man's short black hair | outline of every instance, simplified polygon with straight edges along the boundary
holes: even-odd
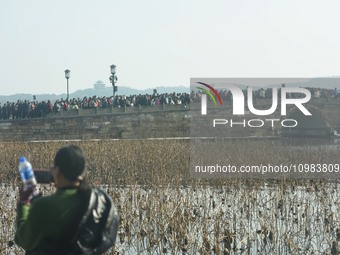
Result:
[[[84,156],[82,151],[78,146],[74,145],[68,145],[70,146],[63,147],[58,151],[54,159],[54,165],[59,168],[59,169],[66,179],[70,181],[76,181],[78,177],[82,175],[84,173],[85,169],[85,156]]]

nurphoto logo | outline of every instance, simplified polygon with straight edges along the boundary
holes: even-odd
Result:
[[[271,88],[272,92],[271,105],[270,109],[256,109],[254,105],[253,94],[253,87],[247,87],[245,91],[233,84],[224,84],[220,87],[218,89],[231,92],[232,98],[232,114],[235,116],[240,116],[245,115],[245,101],[246,101],[249,112],[257,116],[267,116],[273,114],[277,109],[280,101],[281,110],[279,115],[286,116],[287,114],[287,109],[288,105],[293,105],[298,109],[306,116],[311,116],[312,114],[308,111],[304,105],[310,101],[311,97],[311,93],[308,89],[293,87],[281,87],[279,92],[279,88]],[[217,103],[215,97],[215,95],[222,107],[223,103],[218,91],[212,86],[206,83],[200,82],[196,82],[206,87],[207,88],[196,87],[202,91],[201,100],[201,115],[207,115],[207,110],[208,106],[207,101],[207,95],[209,95],[215,106]],[[269,122],[273,128],[275,122],[280,122],[283,127],[296,127],[299,123],[294,119],[251,119],[247,121],[234,122],[234,124],[252,127],[262,127],[265,122]],[[223,119],[213,119],[213,127],[220,125],[225,125],[229,123],[233,127],[233,120]],[[291,95],[295,94],[299,94],[301,96],[293,98]]]
[[[216,106],[216,103],[217,105],[214,95],[210,92],[211,91],[214,93],[219,101],[220,105],[224,104],[223,103],[221,98],[217,91],[211,85],[201,82],[196,82],[208,88],[210,91],[208,90],[204,88],[198,87],[196,88],[200,90],[201,90],[203,94],[202,93],[201,102],[201,113],[202,115],[206,115],[207,113],[207,96],[205,95],[209,95],[212,100]]]

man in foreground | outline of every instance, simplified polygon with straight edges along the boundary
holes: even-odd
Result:
[[[101,254],[113,246],[116,238],[118,226],[118,218],[111,199],[104,191],[89,186],[84,182],[85,166],[85,158],[80,148],[76,146],[72,145],[60,149],[57,153],[54,159],[54,166],[50,169],[57,189],[55,194],[49,196],[32,199],[33,188],[27,191],[20,190],[17,212],[15,242],[26,250],[27,254]]]

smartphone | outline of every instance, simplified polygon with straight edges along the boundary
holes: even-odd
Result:
[[[34,170],[34,174],[37,181],[37,183],[44,184],[48,184],[52,182],[53,182],[53,177],[49,169],[32,169]]]

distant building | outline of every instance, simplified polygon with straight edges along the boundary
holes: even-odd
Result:
[[[94,89],[96,90],[103,89],[107,86],[101,81],[99,79],[94,85]]]

